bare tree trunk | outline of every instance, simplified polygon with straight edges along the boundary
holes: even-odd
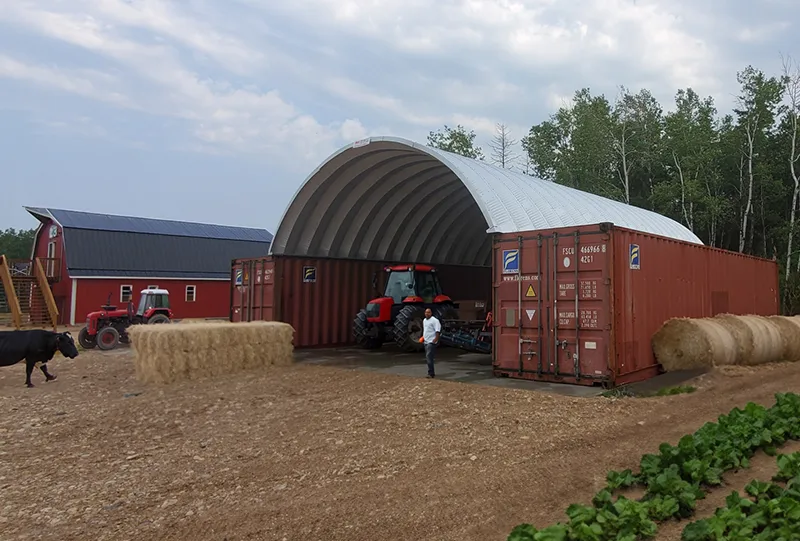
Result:
[[[674,162],[678,172],[681,188],[681,204],[685,222],[690,230],[694,232],[693,219],[693,203],[690,201],[687,209],[686,192],[686,184],[682,167],[674,151],[672,153]]]
[[[789,161],[791,179],[794,185],[787,243],[787,254],[785,276],[787,283],[790,277],[793,254],[793,245],[794,231],[797,214],[798,205],[800,205],[800,173],[797,168],[800,157],[800,149],[798,149],[798,122],[800,115],[800,65],[795,64],[791,58],[783,58],[783,69],[787,82],[786,95],[789,107],[787,113],[789,117],[791,131]],[[798,272],[800,272],[800,258],[798,258]],[[785,288],[787,293],[788,300],[788,288]]]
[[[746,126],[747,146],[747,152],[746,156],[748,172],[748,179],[747,200],[742,217],[739,242],[739,252],[744,252],[746,240],[748,237],[748,227],[749,219],[752,213],[752,209],[754,182],[753,164],[755,131],[754,122],[749,119]]]

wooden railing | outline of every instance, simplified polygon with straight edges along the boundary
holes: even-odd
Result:
[[[35,277],[35,260],[25,259],[8,259],[8,266],[12,277]],[[61,263],[59,258],[36,258],[41,261],[47,281],[51,283],[58,282],[61,277]]]
[[[7,259],[4,255],[0,255],[0,281],[2,285],[0,300],[0,324],[6,325],[10,323],[14,328],[46,326],[50,324],[56,331],[59,312],[50,285],[51,281],[46,270],[47,260],[36,258],[25,266]]]

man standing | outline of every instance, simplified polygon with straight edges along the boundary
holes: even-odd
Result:
[[[429,308],[425,310],[425,318],[423,321],[423,336],[428,372],[427,378],[435,378],[434,363],[435,351],[439,341],[441,330],[441,325],[438,319],[432,316],[432,310]]]

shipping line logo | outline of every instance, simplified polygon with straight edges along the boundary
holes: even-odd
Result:
[[[312,266],[303,266],[303,283],[315,283],[317,279],[316,267]]]
[[[503,250],[502,254],[503,260],[503,274],[515,274],[519,272],[519,249],[513,249],[511,250]]]
[[[640,270],[640,249],[638,244],[629,244],[629,265],[630,269],[636,270]]]
[[[235,285],[240,287],[243,283],[243,271],[241,268],[237,268],[239,269],[236,269],[235,278]]]

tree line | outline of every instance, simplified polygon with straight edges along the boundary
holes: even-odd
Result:
[[[783,58],[781,73],[769,74],[750,65],[736,74],[738,89],[733,110],[721,114],[711,96],[701,96],[691,88],[679,89],[668,113],[647,88],[634,92],[622,86],[612,100],[585,87],[575,92],[572,99],[539,124],[534,124],[517,145],[505,124],[498,124],[488,160],[498,165],[660,213],[681,222],[708,245],[767,258],[779,259],[785,312],[800,312],[800,241],[797,237],[800,200],[800,65],[790,58]],[[475,132],[460,125],[429,133],[428,145],[478,159],[485,159],[482,149],[475,144]]]
[[[0,230],[0,255],[5,255],[9,259],[29,259],[32,251],[36,229],[18,230],[13,228],[9,228],[4,230]]]

